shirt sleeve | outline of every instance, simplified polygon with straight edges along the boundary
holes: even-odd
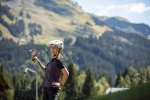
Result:
[[[61,69],[64,68],[65,68],[64,65],[63,61],[61,59],[57,59],[56,61],[57,67]]]
[[[49,61],[46,66],[47,68],[49,64]]]

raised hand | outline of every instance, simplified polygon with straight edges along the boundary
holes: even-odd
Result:
[[[31,57],[32,61],[33,61],[37,60],[34,58],[38,58],[36,57],[37,55],[37,53],[35,49],[31,49],[30,51],[31,53]]]

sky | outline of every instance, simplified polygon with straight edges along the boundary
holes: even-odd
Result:
[[[149,25],[150,27],[150,0],[72,0],[76,2],[77,2],[79,6],[81,6],[83,10],[89,13],[90,13],[100,16],[106,16],[110,17],[114,16],[118,16],[128,19],[130,22],[135,23],[144,23]]]

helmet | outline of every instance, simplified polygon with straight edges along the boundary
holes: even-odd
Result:
[[[53,40],[49,42],[50,47],[52,45],[56,45],[58,48],[63,49],[63,42],[59,40]]]

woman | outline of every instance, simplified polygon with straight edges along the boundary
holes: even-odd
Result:
[[[44,83],[44,91],[43,91],[44,93],[43,100],[57,100],[59,95],[59,89],[63,86],[64,86],[65,83],[69,75],[69,73],[65,66],[64,66],[63,62],[60,58],[61,52],[63,48],[63,44],[62,41],[58,40],[54,40],[50,42],[49,41],[50,49],[51,58],[49,62],[46,66],[43,65],[36,55],[37,54],[33,51],[31,54],[32,60],[38,64],[42,69],[42,70],[46,72],[45,74]]]

